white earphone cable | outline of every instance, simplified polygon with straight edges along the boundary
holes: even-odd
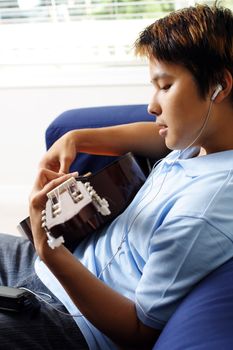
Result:
[[[120,241],[120,243],[114,254],[113,254],[109,260],[105,265],[100,272],[97,277],[100,278],[105,270],[110,266],[112,262],[115,258],[118,253],[122,248],[122,246],[132,227],[138,217],[147,206],[151,204],[158,195],[163,187],[168,174],[167,170],[158,190],[150,201],[144,206],[140,209],[131,222],[127,230],[123,235]],[[172,168],[175,162],[179,159],[181,155],[194,145],[203,132],[205,128],[208,123],[212,106],[214,100],[212,98],[207,112],[205,119],[201,128],[198,134],[192,142],[183,150],[179,152],[179,154],[173,161],[170,165],[170,169]],[[45,299],[40,296],[39,294],[46,296],[50,299],[52,298],[49,294],[40,292],[35,292],[29,289],[24,287],[19,288],[27,291],[32,294],[38,299],[48,305],[55,310],[63,315],[68,316],[73,318],[78,317],[83,317],[82,313],[78,314],[72,314],[60,310],[55,307],[49,302]],[[154,177],[152,175],[154,169],[164,158],[157,160],[153,166],[151,170],[150,176],[152,176],[151,185],[148,191],[145,193],[140,202],[142,202],[147,196],[150,193],[153,186]]]

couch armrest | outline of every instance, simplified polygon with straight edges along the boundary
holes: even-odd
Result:
[[[233,259],[230,260],[218,268],[201,281],[183,301],[168,322],[160,336],[153,350],[206,350],[221,350],[219,349],[229,350],[233,349],[233,334],[232,330],[233,320]]]
[[[91,128],[110,126],[142,121],[154,121],[154,117],[148,114],[147,109],[147,105],[121,105],[119,106],[109,106],[85,108],[74,109],[66,111],[53,120],[46,130],[46,146],[48,150],[54,142],[64,134],[69,131],[74,129]],[[84,174],[90,171],[94,173],[116,159],[116,157],[92,155],[80,153],[73,163],[70,170],[73,171],[78,170],[80,174]],[[145,172],[146,172],[146,165],[145,160],[139,159],[139,161]]]

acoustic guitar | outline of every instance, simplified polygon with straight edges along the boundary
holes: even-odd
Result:
[[[129,204],[145,181],[146,178],[135,158],[131,153],[127,153],[96,173],[76,178],[71,178],[51,191],[47,195],[48,198],[45,209],[42,213],[42,224],[48,237],[48,244],[53,248],[63,243],[68,249],[72,251],[82,239],[111,221],[123,211]],[[30,221],[29,216],[18,224],[19,231],[33,242],[33,238],[31,230]]]

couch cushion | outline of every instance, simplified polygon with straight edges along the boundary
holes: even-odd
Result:
[[[207,277],[187,296],[169,321],[153,349],[156,350],[233,350],[233,259],[231,259]]]

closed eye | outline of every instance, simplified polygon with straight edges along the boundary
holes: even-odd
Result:
[[[166,91],[170,89],[171,85],[172,84],[167,84],[163,86],[159,89]]]

